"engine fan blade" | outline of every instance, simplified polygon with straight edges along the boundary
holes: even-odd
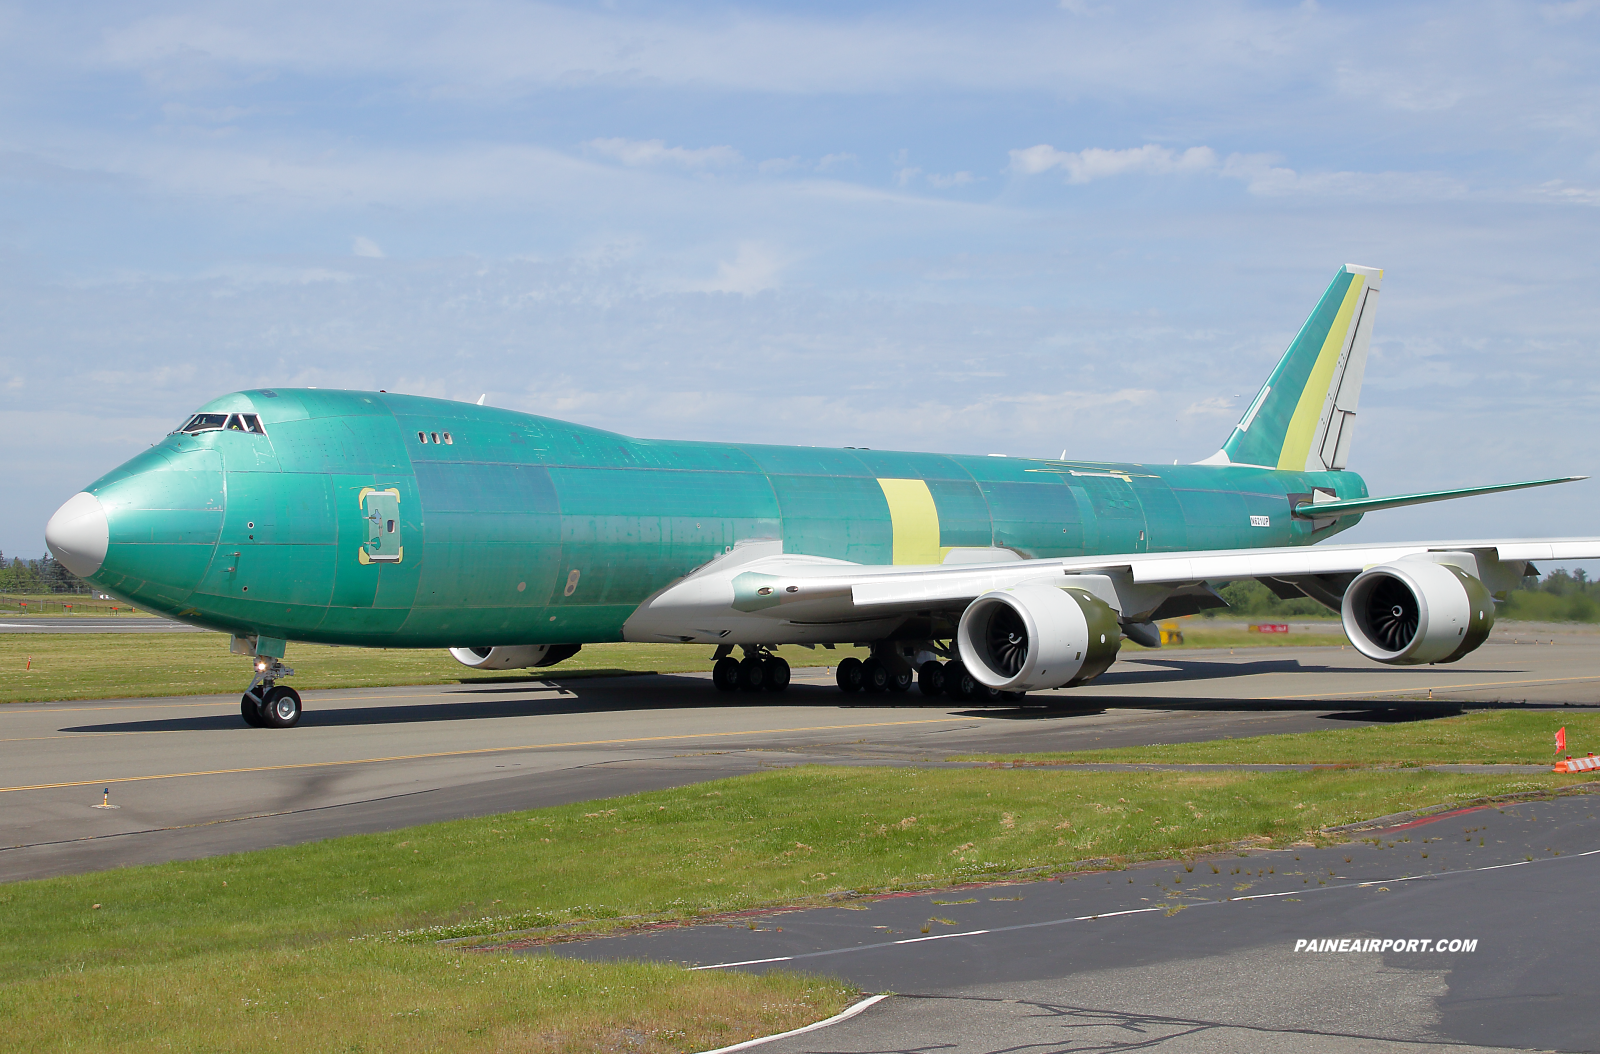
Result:
[[[1020,672],[1027,657],[1028,643],[1026,629],[1019,615],[1008,607],[1000,607],[995,612],[988,625],[987,640],[989,651],[1000,673],[1010,677]]]
[[[1401,651],[1409,644],[1416,634],[1420,621],[1420,613],[1415,599],[1404,585],[1391,579],[1382,583],[1372,591],[1368,609],[1369,621],[1381,644],[1390,651]]]

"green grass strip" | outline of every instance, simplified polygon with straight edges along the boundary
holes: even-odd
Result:
[[[227,635],[208,633],[0,634],[0,703],[209,694],[242,693],[251,678],[250,659],[230,654]],[[446,650],[338,648],[291,643],[286,661],[298,672],[291,682],[299,690],[408,685],[556,680],[625,673],[710,671],[714,648],[690,645],[613,644],[586,645],[576,656],[548,669],[478,673],[452,659]],[[842,648],[832,651],[789,646],[778,650],[794,667],[832,665],[845,655],[866,656],[865,650]]]
[[[1478,711],[1454,717],[1291,734],[1098,750],[990,755],[960,755],[950,759],[1023,763],[1300,764],[1341,764],[1407,766],[1430,764],[1555,764],[1554,733],[1563,726],[1567,729],[1568,754],[1579,756],[1590,750],[1600,753],[1600,715],[1559,710],[1531,711]]]
[[[251,677],[249,660],[229,653],[227,635],[208,633],[123,633],[81,634],[0,634],[0,703],[241,693]],[[715,650],[707,646],[615,643],[587,645],[575,657],[547,669],[478,673],[456,662],[444,649],[335,648],[291,643],[286,661],[298,671],[291,683],[300,690],[409,685],[557,680],[629,673],[709,672]],[[1337,646],[1345,641],[1341,634],[1266,635],[1200,628],[1187,631],[1183,649],[1279,646]],[[776,650],[796,668],[834,665],[846,655],[864,658],[867,650],[841,646],[834,650],[785,646]],[[1125,643],[1126,657],[1142,658],[1145,649]]]
[[[602,927],[633,917],[659,919],[822,899],[828,893],[929,887],[1100,857],[1125,861],[1253,838],[1281,843],[1315,836],[1319,828],[1420,806],[1571,785],[1575,778],[1468,776],[1412,770],[1332,770],[1309,773],[1068,773],[1038,769],[868,770],[804,767],[673,790],[222,857],[0,886],[0,1049],[265,1049],[291,1035],[302,1050],[364,1049],[569,1049],[528,1039],[540,1035],[591,1036],[612,1021],[619,984],[662,993],[635,1031],[658,1049],[688,1050],[755,1025],[824,1016],[848,1000],[847,988],[787,980],[743,994],[660,967],[607,968],[557,963],[535,966],[498,955],[438,949],[434,939],[571,923]],[[715,1027],[683,1030],[695,994],[727,1009]],[[759,1018],[769,1004],[806,1008]]]

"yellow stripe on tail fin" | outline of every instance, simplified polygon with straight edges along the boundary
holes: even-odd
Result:
[[[1341,469],[1347,466],[1353,426],[1368,353],[1382,270],[1348,264],[1341,269],[1222,448],[1201,464],[1242,464],[1289,470],[1319,471]]]

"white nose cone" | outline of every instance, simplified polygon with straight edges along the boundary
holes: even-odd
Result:
[[[108,521],[101,503],[95,496],[86,492],[80,492],[67,501],[50,519],[44,532],[47,544],[56,559],[77,577],[88,577],[100,569],[106,556],[109,540]]]

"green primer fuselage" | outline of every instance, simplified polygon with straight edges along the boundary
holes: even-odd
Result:
[[[383,393],[281,389],[234,393],[201,409],[259,413],[267,434],[225,431],[173,435],[87,487],[106,508],[110,540],[104,564],[91,581],[140,606],[216,630],[311,642],[411,648],[620,641],[624,622],[647,597],[744,540],[781,538],[785,550],[863,564],[936,563],[950,547],[1002,547],[1031,558],[1300,545],[1318,541],[1358,522],[1352,515],[1321,531],[1290,513],[1318,487],[1343,499],[1367,496],[1362,478],[1351,472],[1298,472],[1239,466],[1152,466],[845,449],[641,440],[556,420],[469,404]],[[885,480],[924,481],[933,508],[893,508]],[[903,541],[925,536],[920,550]]]

